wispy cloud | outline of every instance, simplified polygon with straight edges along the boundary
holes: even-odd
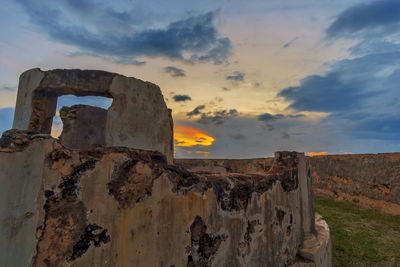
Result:
[[[186,114],[189,117],[196,116],[202,114],[202,110],[203,110],[207,107],[204,105],[200,105],[198,106],[191,111]]]
[[[288,48],[292,46],[299,38],[300,37],[296,37],[294,38],[282,45],[283,48]]]

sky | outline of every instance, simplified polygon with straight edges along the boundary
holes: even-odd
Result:
[[[153,82],[160,86],[168,107],[172,109],[175,127],[175,156],[181,158],[249,158],[270,156],[277,150],[294,150],[317,154],[372,153],[400,151],[400,110],[397,106],[400,100],[400,0],[250,0],[213,0],[193,1],[189,0],[151,1],[120,0],[110,1],[86,0],[1,0],[0,13],[0,132],[11,128],[19,76],[25,70],[38,67],[44,70],[60,68],[101,69]],[[76,104],[87,104],[108,108],[113,100],[100,98],[63,96],[59,98],[58,107]],[[60,130],[62,124],[59,118],[55,116],[53,128]]]

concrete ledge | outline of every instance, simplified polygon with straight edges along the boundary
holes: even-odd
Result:
[[[317,213],[315,215],[315,228],[317,233],[304,241],[302,246],[299,250],[299,256],[307,261],[311,262],[315,265],[294,265],[291,267],[298,266],[309,266],[328,267],[332,267],[332,249],[330,231],[329,227],[325,220]]]

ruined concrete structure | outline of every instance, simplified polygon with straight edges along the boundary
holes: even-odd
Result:
[[[320,217],[314,215],[311,173],[311,166],[303,153],[279,152],[267,163],[260,162],[248,172],[246,167],[225,171],[221,168],[185,168],[178,164],[171,164],[172,120],[157,86],[134,79],[97,71],[59,70],[45,72],[35,69],[22,74],[19,89],[17,107],[13,130],[5,131],[0,140],[0,232],[0,260],[1,266],[159,266],[163,267],[230,266],[331,266],[331,243],[328,225]],[[115,99],[109,111],[86,106],[64,107],[60,113],[65,126],[59,140],[48,135],[50,119],[54,114],[54,100],[64,92],[79,94],[107,92]],[[148,124],[154,122],[149,119],[156,110],[160,112],[153,125],[145,125],[142,117],[128,112],[143,112]],[[90,113],[97,121],[84,124]],[[105,131],[93,133],[97,128]],[[149,130],[156,131],[147,136]]]
[[[313,182],[314,192],[318,195],[326,196],[341,200],[350,201],[356,203],[364,207],[372,207],[386,212],[400,215],[400,153],[383,153],[379,154],[364,154],[328,155],[308,157],[312,170],[311,175]],[[178,159],[174,162],[192,171],[201,171],[227,173],[234,172],[244,173],[255,172],[264,172],[270,168],[275,158],[261,158],[257,159]]]
[[[69,131],[75,131],[75,133],[66,133],[62,139],[67,147],[76,148],[76,144],[87,143],[76,130],[87,132],[92,128],[98,127],[97,131],[103,130],[102,135],[96,137],[104,140],[93,140],[108,147],[119,146],[159,151],[167,157],[168,161],[172,163],[173,153],[173,123],[170,110],[166,106],[160,89],[157,85],[137,79],[103,71],[85,70],[59,70],[42,71],[38,69],[32,69],[25,72],[20,76],[13,128],[37,133],[50,134],[53,118],[56,112],[57,98],[62,95],[91,96],[99,96],[113,98],[112,104],[107,112],[96,111],[89,107],[81,107],[74,113],[76,117],[67,126]],[[79,122],[92,115],[91,120],[85,120],[85,124]],[[61,114],[65,121],[67,116]],[[83,116],[80,120],[79,115]]]

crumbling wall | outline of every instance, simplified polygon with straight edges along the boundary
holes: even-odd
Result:
[[[362,206],[369,207],[374,207],[389,213],[400,214],[400,153],[384,153],[380,154],[328,155],[321,156],[307,157],[311,167],[311,175],[313,179],[313,187],[316,194],[358,203]],[[175,163],[194,171],[221,172],[236,172],[245,173],[260,172],[262,173],[268,171],[273,162],[274,158],[267,158],[263,159],[175,159]]]
[[[314,228],[314,215],[304,155],[290,152],[277,153],[274,163],[268,172],[256,174],[191,172],[177,165],[169,165],[161,153],[124,148],[98,148],[91,150],[71,150],[60,145],[59,141],[44,135],[37,135],[13,130],[5,133],[0,140],[0,160],[1,166],[0,179],[2,184],[0,198],[1,231],[5,238],[0,241],[0,261],[8,266],[264,266],[285,266],[303,263],[309,266],[331,266],[329,228],[321,226],[320,218]]]
[[[53,118],[55,114],[58,96],[69,94],[80,96],[100,96],[113,98],[113,102],[107,113],[105,133],[105,146],[119,146],[158,151],[164,154],[171,163],[173,159],[173,122],[171,114],[165,103],[160,89],[157,85],[131,77],[126,77],[118,74],[103,71],[74,69],[66,70],[59,69],[44,71],[37,69],[31,69],[21,74],[19,82],[16,106],[13,125],[14,129],[30,131],[50,135]]]
[[[275,158],[256,158],[254,159],[175,159],[174,161],[175,163],[184,167],[191,171],[197,172],[206,171],[204,172],[225,173],[233,172],[236,173],[260,173],[267,172],[271,167]]]

